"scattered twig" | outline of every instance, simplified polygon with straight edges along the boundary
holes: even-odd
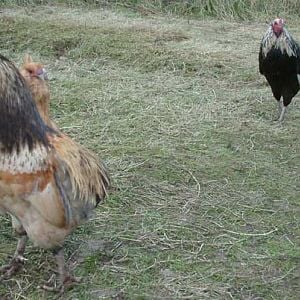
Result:
[[[292,272],[297,268],[295,267],[292,268],[285,274],[284,275],[272,280],[266,282],[266,284],[274,283],[282,280],[285,278]]]
[[[247,236],[266,236],[278,231],[278,230],[276,227],[275,229],[268,232],[262,233],[249,233],[237,232],[229,230],[223,229],[225,232],[231,233],[236,235]]]

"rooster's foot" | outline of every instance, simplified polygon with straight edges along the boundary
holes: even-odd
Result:
[[[70,275],[66,275],[63,281],[64,282],[57,286],[55,285],[49,285],[47,284],[42,286],[41,289],[46,290],[44,291],[56,292],[60,294],[62,294],[67,290],[71,288],[75,285],[81,282],[81,278],[79,277],[75,277]],[[47,282],[50,283],[51,279]]]
[[[23,265],[25,260],[26,260],[23,256],[19,255],[14,257],[13,258],[9,264],[5,265],[0,268],[0,273],[2,273],[1,279],[7,279],[9,278],[16,273],[21,269]]]

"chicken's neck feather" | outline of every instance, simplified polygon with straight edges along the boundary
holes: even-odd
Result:
[[[289,56],[295,56],[297,55],[295,47],[297,46],[296,42],[293,40],[288,31],[284,28],[283,27],[283,31],[278,38],[273,31],[271,27],[267,30],[267,31],[263,38],[261,44],[263,56],[266,57],[268,53],[271,49],[278,49],[280,50],[282,54],[286,54]]]

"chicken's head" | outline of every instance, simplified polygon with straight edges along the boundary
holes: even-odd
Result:
[[[272,29],[274,33],[277,36],[275,37],[279,37],[283,31],[283,28],[285,24],[284,20],[281,18],[276,18],[271,24]]]
[[[26,78],[32,79],[37,78],[43,80],[48,80],[48,78],[46,70],[42,64],[33,62],[31,56],[29,55],[25,55],[23,64],[20,70],[21,74]]]

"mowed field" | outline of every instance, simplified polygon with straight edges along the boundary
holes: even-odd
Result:
[[[77,141],[96,152],[106,162],[112,177],[112,186],[108,200],[97,209],[91,221],[80,227],[65,243],[69,266],[83,281],[64,295],[64,299],[300,299],[300,231],[299,222],[300,110],[299,95],[291,105],[282,127],[276,122],[277,104],[265,79],[258,73],[258,53],[260,40],[267,27],[263,20],[239,21],[210,19],[198,20],[156,15],[142,15],[126,10],[68,8],[51,6],[45,7],[2,9],[0,16],[0,52],[20,65],[23,55],[29,52],[35,60],[45,63],[50,79],[52,116],[62,129]],[[53,277],[55,265],[51,252],[43,251],[29,242],[24,269],[11,278],[0,283],[0,299],[53,299],[58,296],[37,288]],[[4,264],[14,252],[16,241],[7,215],[0,218],[0,263]],[[300,19],[284,16],[294,37],[300,41]]]

